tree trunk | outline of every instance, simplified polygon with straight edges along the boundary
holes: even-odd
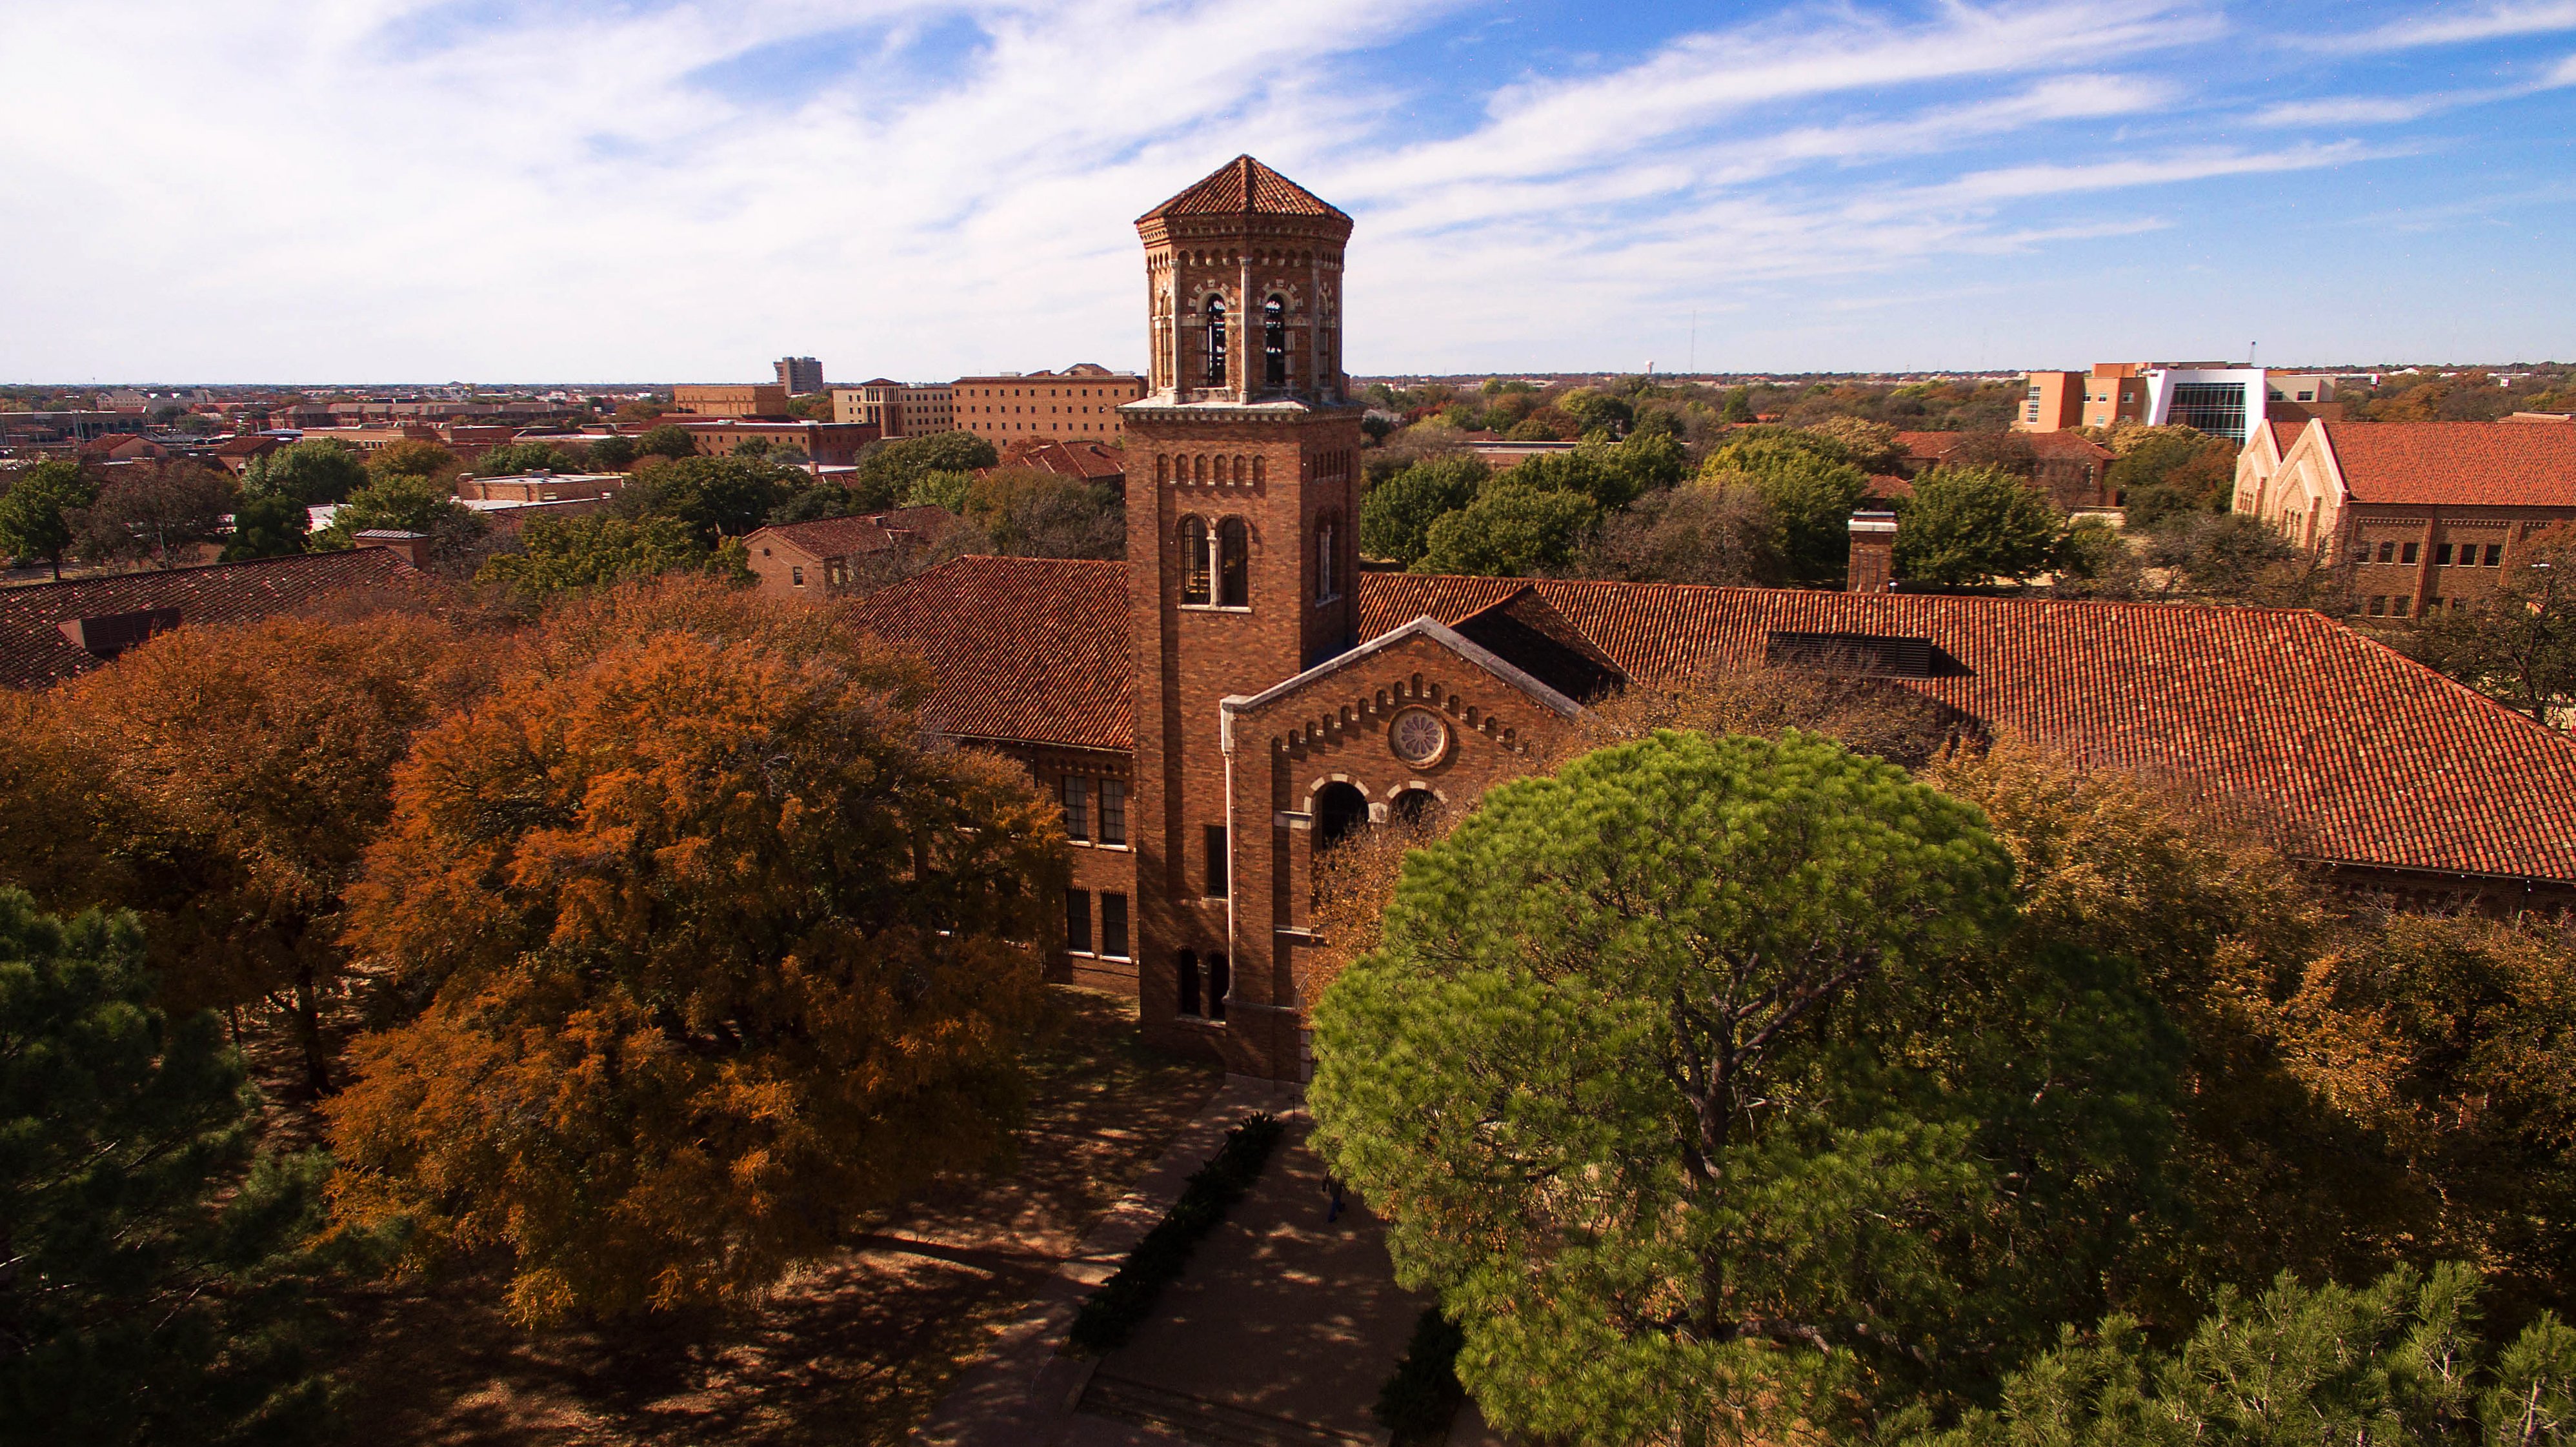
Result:
[[[309,1089],[317,1100],[331,1091],[327,1060],[322,1043],[318,1019],[318,991],[313,970],[309,964],[298,964],[295,980],[294,1007]]]

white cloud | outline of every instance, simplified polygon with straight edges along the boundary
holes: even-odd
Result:
[[[2389,24],[2362,33],[2342,42],[2338,48],[2361,50],[2395,50],[2498,39],[2576,29],[2576,0],[2539,0],[2535,3],[2513,3],[2509,0],[2461,14],[2431,14]]]
[[[2390,124],[2413,120],[2449,107],[2453,102],[2449,96],[2404,97],[2338,97],[2278,104],[2261,109],[2251,119],[2254,124],[2269,127],[2293,127]]]
[[[0,376],[75,379],[671,380],[755,376],[780,352],[816,353],[842,377],[1142,360],[1134,216],[1239,150],[1251,150],[1355,213],[1352,357],[1361,368],[1588,361],[1690,296],[1719,311],[1786,288],[2129,234],[2168,223],[2081,197],[2365,159],[2358,148],[2198,148],[2172,136],[2191,86],[2142,72],[2154,56],[2226,35],[2216,8],[2183,0],[2099,13],[2019,0],[1944,0],[1906,22],[1832,5],[1685,37],[1592,73],[1522,76],[1471,103],[1455,133],[1423,135],[1406,116],[1442,77],[1355,79],[1348,60],[1387,46],[1429,44],[1469,9],[1464,0],[1305,0],[1288,24],[1275,0],[982,0],[950,13],[899,0],[788,0],[744,8],[700,0],[636,9],[545,3],[503,14],[418,0],[136,0],[113,6],[0,9],[0,51],[19,61],[0,97],[0,134],[18,181],[0,204]],[[980,34],[970,55],[922,56],[909,41],[956,25],[968,18]],[[847,66],[815,75],[792,61],[847,51]],[[762,63],[792,70],[763,91]]]

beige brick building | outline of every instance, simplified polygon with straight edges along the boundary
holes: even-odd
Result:
[[[983,437],[1000,447],[1029,439],[1060,441],[1091,439],[1116,445],[1124,443],[1126,423],[1117,408],[1145,395],[1146,381],[1135,374],[1118,372],[1086,362],[1058,372],[962,377],[954,384],[954,427]]]
[[[787,404],[789,395],[786,387],[774,384],[682,384],[673,389],[673,407],[675,412],[703,418],[780,419],[788,417]]]
[[[2367,616],[2401,618],[2466,606],[2489,593],[2539,536],[2576,522],[2576,425],[2502,422],[2363,423],[2320,420],[2261,426],[2239,457],[2233,510],[2261,517],[2300,547],[2352,564],[2354,593]]]
[[[926,436],[956,429],[952,387],[947,384],[906,384],[880,378],[854,385],[830,388],[835,423],[876,426],[886,438]]]

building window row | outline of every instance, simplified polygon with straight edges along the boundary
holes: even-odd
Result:
[[[1127,842],[1127,785],[1123,780],[1067,774],[1060,779],[1060,792],[1065,830],[1069,839],[1078,843],[1096,843],[1107,846],[1124,846]]]
[[[1254,484],[1266,483],[1266,460],[1263,456],[1197,454],[1189,455],[1158,454],[1156,458],[1156,480],[1158,484],[1177,483]]]
[[[2376,594],[2368,600],[2367,611],[2370,617],[2385,617],[2408,618],[2412,600],[2406,595],[2385,596]]]
[[[1208,952],[1203,963],[1195,951],[1183,950],[1176,957],[1178,983],[1177,1012],[1185,1018],[1203,1019],[1213,1023],[1224,1023],[1231,982],[1227,958],[1221,952]]]
[[[2437,566],[2472,566],[2501,567],[2504,544],[2484,544],[2481,562],[2481,545],[2474,543],[2440,543],[2433,545],[2432,563]],[[2385,564],[2414,565],[2419,563],[2421,543],[2382,541],[2375,544],[2364,543],[2355,548],[2354,561],[2358,564]]]
[[[1124,892],[1102,891],[1098,893],[1098,929],[1096,950],[1093,926],[1093,899],[1091,891],[1069,888],[1066,892],[1066,949],[1071,954],[1114,959],[1131,959],[1129,900]]]
[[[1183,605],[1248,608],[1248,528],[1240,518],[1225,518],[1212,530],[1204,519],[1188,516],[1181,524],[1179,539],[1183,555]]]

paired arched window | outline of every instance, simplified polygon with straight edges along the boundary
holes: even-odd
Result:
[[[1263,337],[1265,384],[1270,387],[1285,387],[1288,380],[1287,338],[1284,297],[1274,294],[1265,303],[1263,309]]]
[[[1336,780],[1317,791],[1312,805],[1314,835],[1317,848],[1327,848],[1342,841],[1369,820],[1366,797],[1352,784]]]
[[[1218,529],[1218,565],[1219,601],[1223,607],[1248,607],[1248,530],[1240,518],[1227,518]]]
[[[1185,520],[1182,526],[1181,541],[1185,569],[1183,603],[1204,605],[1211,602],[1211,578],[1209,548],[1210,539],[1208,527],[1201,519],[1193,517]]]
[[[1226,309],[1222,296],[1211,296],[1205,305],[1205,336],[1206,380],[1209,385],[1224,385],[1227,379],[1227,344]]]

